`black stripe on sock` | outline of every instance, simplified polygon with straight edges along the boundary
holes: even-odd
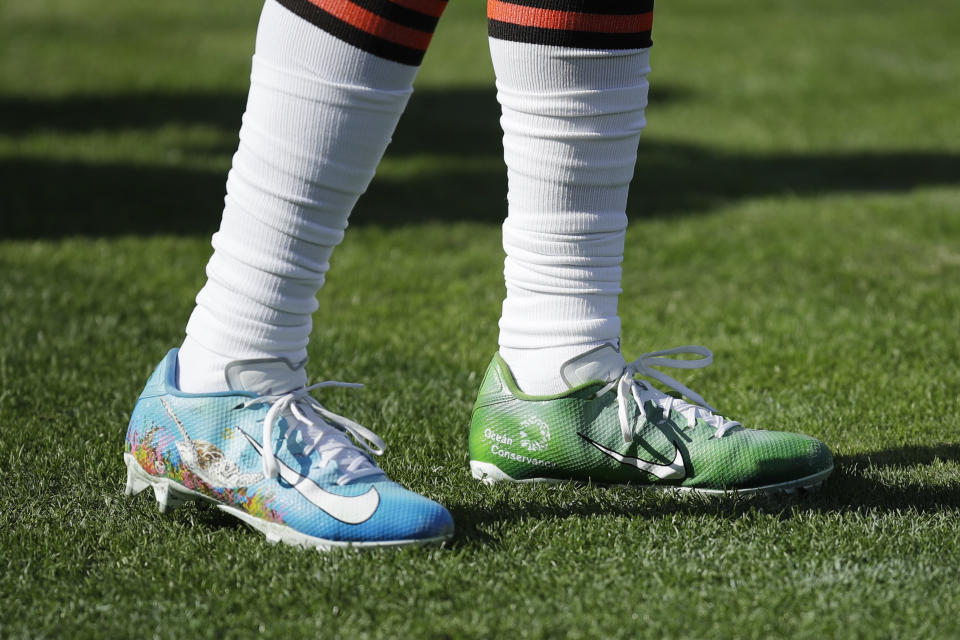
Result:
[[[425,51],[390,42],[370,34],[347,23],[321,9],[307,0],[275,0],[292,12],[335,37],[372,55],[403,64],[417,67],[421,64]]]
[[[350,0],[355,4],[384,18],[401,25],[429,33],[433,33],[435,29],[439,19],[392,3],[385,0]]]
[[[527,43],[589,49],[640,49],[652,46],[651,31],[631,33],[609,33],[559,30],[525,26],[488,19],[488,31],[490,38]]]

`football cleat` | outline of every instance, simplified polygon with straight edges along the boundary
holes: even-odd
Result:
[[[279,358],[233,362],[225,372],[230,391],[204,394],[183,393],[176,387],[177,349],[172,349],[156,368],[139,398],[127,430],[124,457],[127,469],[126,493],[131,496],[150,488],[163,512],[192,500],[208,502],[266,535],[267,540],[320,549],[436,543],[452,537],[453,519],[444,507],[389,480],[372,459],[384,450],[384,441],[372,431],[327,409],[310,395],[310,391],[333,386],[356,388],[355,384],[328,382],[305,386],[303,369]]]
[[[474,408],[470,436],[470,464],[473,476],[486,483],[571,480],[630,484],[711,494],[792,493],[798,489],[817,489],[833,471],[833,457],[827,446],[815,438],[793,433],[749,429],[720,415],[694,391],[652,367],[700,368],[711,364],[714,354],[704,347],[689,346],[649,353],[627,365],[616,347],[605,344],[565,364],[560,372],[570,391],[554,396],[536,397],[521,392],[504,360],[496,353],[487,370]],[[656,380],[687,399],[681,399],[658,390],[649,380]],[[690,353],[701,357],[693,360],[665,357]]]

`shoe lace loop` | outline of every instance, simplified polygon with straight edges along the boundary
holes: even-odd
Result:
[[[281,394],[260,396],[244,403],[245,407],[264,403],[271,404],[263,422],[263,451],[262,460],[264,476],[275,479],[280,471],[273,447],[273,430],[280,418],[286,416],[292,418],[284,437],[288,438],[296,432],[300,432],[306,445],[303,452],[308,455],[315,451],[320,452],[320,464],[324,466],[332,461],[336,461],[341,474],[337,481],[340,486],[361,477],[383,473],[369,455],[379,456],[385,451],[385,443],[375,432],[350,419],[335,413],[326,408],[309,393],[313,390],[332,387],[359,389],[363,388],[363,384],[334,381],[324,381]]]
[[[685,417],[689,425],[694,425],[699,417],[716,429],[715,437],[722,437],[742,423],[724,418],[697,393],[673,378],[652,368],[657,366],[681,369],[700,369],[713,363],[713,352],[704,346],[689,345],[646,353],[627,365],[622,375],[601,390],[601,394],[617,386],[618,414],[624,443],[629,443],[633,441],[634,429],[629,418],[628,406],[631,398],[645,418],[644,403],[649,400],[662,408],[664,419],[668,417],[674,408]],[[638,374],[658,381],[689,399],[692,403],[677,399],[634,377]],[[691,354],[701,356],[696,359],[684,360],[667,357],[681,354]]]

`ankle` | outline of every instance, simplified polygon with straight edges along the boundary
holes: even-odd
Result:
[[[514,348],[501,346],[499,352],[509,368],[520,390],[530,395],[555,395],[569,390],[590,379],[611,379],[622,372],[622,358],[619,354],[619,346],[607,341],[598,341],[590,343],[533,349]],[[571,364],[579,360],[584,361],[571,369]],[[595,358],[592,354],[597,354],[600,358]]]
[[[179,350],[177,356],[177,364],[176,383],[179,390],[188,393],[211,393],[229,390],[225,375],[225,370],[231,359],[212,352],[188,335]]]

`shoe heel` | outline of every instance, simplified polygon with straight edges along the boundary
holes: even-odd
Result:
[[[151,487],[161,513],[168,513],[187,502],[193,501],[195,497],[191,494],[178,491],[176,483],[164,478],[152,476],[141,468],[139,464],[133,456],[125,453],[124,457],[127,468],[127,477],[125,495],[134,496]]]
[[[134,458],[128,454],[124,454],[127,469],[127,473],[125,491],[125,495],[130,496],[134,496],[140,493],[149,487],[150,483],[142,478],[138,475],[139,466]]]

